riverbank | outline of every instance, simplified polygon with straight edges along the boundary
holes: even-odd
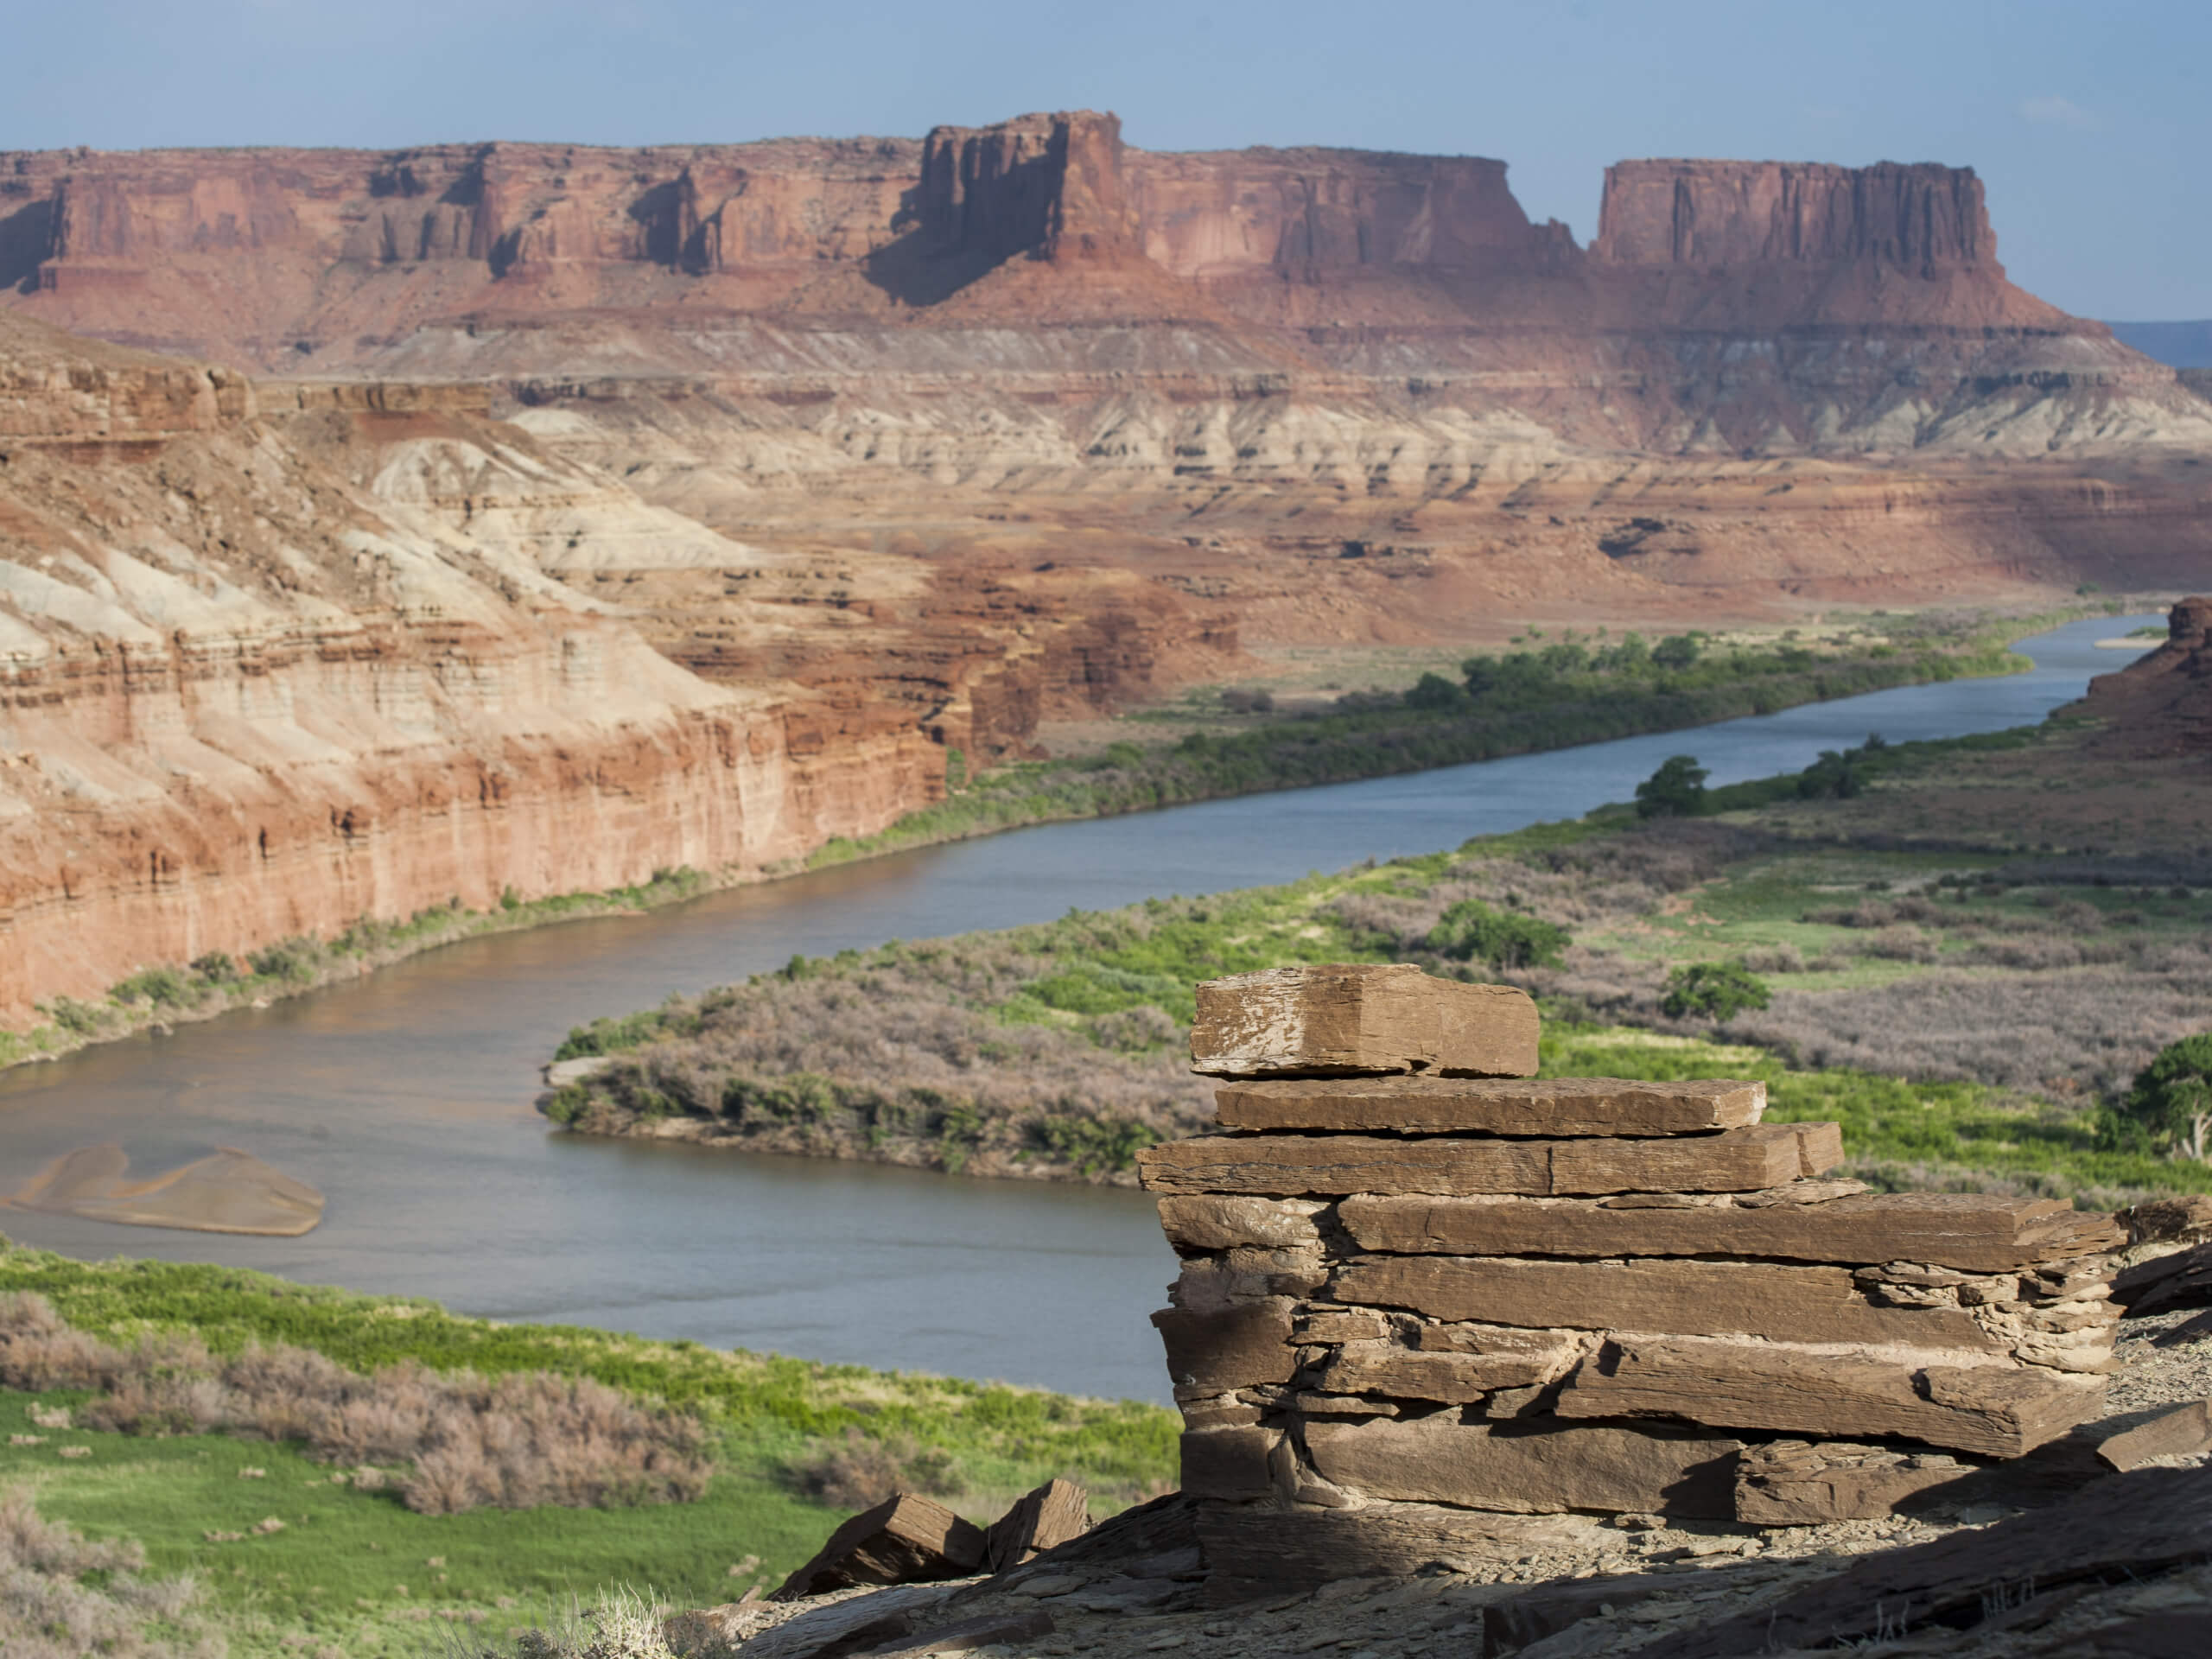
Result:
[[[0,1388],[0,1417],[14,1433],[0,1451],[0,1485],[35,1484],[41,1516],[100,1539],[135,1539],[149,1580],[197,1579],[202,1613],[224,1631],[236,1656],[337,1650],[353,1659],[423,1652],[433,1624],[495,1634],[560,1613],[570,1592],[605,1583],[633,1583],[698,1605],[732,1600],[755,1584],[772,1588],[885,1479],[932,1491],[967,1512],[995,1512],[1020,1491],[1063,1473],[1085,1483],[1101,1515],[1173,1485],[1177,1421],[1169,1410],[905,1372],[883,1372],[566,1326],[466,1319],[424,1300],[367,1296],[219,1268],[124,1260],[85,1264],[39,1250],[0,1246],[0,1296],[42,1295],[69,1327],[123,1343],[189,1333],[226,1361],[258,1344],[285,1343],[360,1373],[419,1364],[439,1375],[589,1378],[642,1403],[694,1413],[705,1425],[715,1471],[696,1501],[419,1514],[399,1501],[404,1467],[377,1481],[357,1479],[296,1443],[206,1434],[124,1433],[76,1427],[96,1389]]]
[[[883,1162],[973,1174],[1128,1185],[1136,1147],[1200,1130],[1211,1116],[1211,1085],[1188,1074],[1185,1052],[1194,980],[1293,962],[1412,960],[1437,973],[1521,983],[1547,1005],[1546,1071],[1655,1077],[1757,1076],[1768,1081],[1773,1117],[1841,1120],[1856,1174],[1885,1185],[1933,1185],[2053,1194],[2102,1208],[2155,1192],[2212,1189],[2207,1166],[2111,1148],[2100,1113],[2160,1046],[2202,1024],[2212,1000],[2212,865],[2190,847],[2110,850],[2112,830],[2085,819],[2064,844],[2014,839],[2051,794],[2044,784],[2097,760],[2095,729],[2063,719],[2039,729],[1835,752],[1797,773],[1708,791],[1690,816],[1643,819],[1626,807],[1300,882],[1075,914],[1050,924],[791,962],[781,971],[575,1030],[556,1057],[605,1063],[543,1096],[541,1110],[570,1132]],[[1726,964],[1750,975],[1757,996],[1741,1007],[1681,1006],[1674,976],[1693,963]],[[2106,783],[2068,794],[2077,805],[2184,829],[2202,815],[2139,812],[2139,790]],[[1977,784],[1979,818],[1923,826],[1923,795]]]
[[[665,870],[635,886],[527,899],[510,889],[493,910],[438,906],[402,920],[363,917],[334,937],[295,936],[237,959],[217,954],[135,972],[98,1000],[57,998],[39,1004],[45,1022],[22,1033],[0,1031],[0,1070],[305,994],[461,940],[592,917],[644,912],[723,889],[861,859],[1040,823],[1107,817],[1203,800],[1397,773],[1692,726],[1895,686],[2014,673],[2029,666],[2005,642],[2062,621],[2113,610],[2102,601],[2042,615],[1993,619],[1984,615],[1874,616],[1819,639],[1681,636],[1647,651],[1624,640],[1526,639],[1524,650],[1469,661],[1490,665],[1489,683],[1475,695],[1464,681],[1344,697],[1336,711],[1272,714],[1208,700],[1205,718],[1173,742],[1136,741],[1154,728],[1144,712],[1119,723],[1131,734],[1090,753],[1001,767],[865,842],[832,841],[804,861],[766,869]]]
[[[1514,652],[1470,655],[1457,678],[1431,673],[1402,692],[1345,694],[1329,707],[1225,719],[1218,708],[1171,744],[1109,743],[1094,755],[1005,766],[868,838],[834,840],[807,859],[808,868],[1010,830],[1462,765],[1702,725],[1908,685],[2024,672],[2031,665],[2009,648],[2019,637],[2110,609],[2102,603],[2022,618],[1926,614],[1841,628],[1822,638],[1676,635],[1650,645],[1632,633],[1614,643],[1567,629],[1556,640],[1533,630]]]

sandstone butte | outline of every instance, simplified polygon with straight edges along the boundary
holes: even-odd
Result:
[[[131,969],[423,906],[626,883],[664,865],[751,870],[881,826],[941,795],[950,748],[977,761],[1030,750],[1040,720],[1109,711],[1187,681],[1252,671],[1251,646],[1494,642],[1528,621],[1664,626],[1799,616],[1830,604],[2031,598],[2076,585],[2190,587],[2212,543],[2202,470],[2212,407],[2178,377],[2007,282],[1975,175],[1950,166],[1635,160],[1607,171],[1593,240],[1526,218],[1497,160],[1305,149],[1160,155],[1124,144],[1114,116],[1076,111],[903,137],[636,149],[479,143],[406,149],[0,152],[0,1024],[26,1024],[34,998],[95,995]]]

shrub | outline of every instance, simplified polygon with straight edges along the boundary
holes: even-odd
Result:
[[[0,1651],[12,1659],[73,1659],[93,1653],[118,1659],[181,1659],[185,1655],[221,1652],[223,1644],[190,1613],[199,1592],[190,1578],[149,1581],[137,1576],[145,1563],[144,1549],[133,1539],[88,1541],[65,1524],[47,1521],[36,1512],[34,1488],[22,1485],[0,1496]]]
[[[1771,999],[1769,987],[1739,963],[1702,963],[1679,967],[1668,976],[1661,1007],[1670,1019],[1701,1018],[1724,1023],[1745,1010],[1767,1008]]]
[[[1161,1137],[1158,1130],[1135,1120],[1049,1116],[1034,1121],[1031,1132],[1035,1144],[1056,1160],[1067,1163],[1086,1176],[1134,1167],[1137,1152],[1157,1142]]]
[[[117,1002],[130,1004],[143,1002],[156,1007],[186,1007],[199,1001],[200,988],[184,971],[169,966],[146,969],[119,982],[111,988],[110,995]]]
[[[1863,791],[1864,781],[1858,766],[1858,751],[1822,751],[1815,763],[1798,774],[1796,788],[1799,797],[1808,799],[1828,798],[1846,799],[1856,798]]]
[[[96,1395],[77,1415],[85,1427],[155,1437],[215,1431],[304,1442],[309,1457],[345,1466],[411,1464],[400,1485],[403,1502],[421,1514],[450,1514],[473,1508],[588,1507],[691,1500],[705,1491],[704,1426],[690,1414],[642,1407],[596,1380],[519,1371],[490,1381],[467,1370],[435,1373],[411,1358],[364,1376],[305,1348],[252,1344],[231,1361],[217,1361],[194,1335],[153,1335],[124,1349],[67,1326],[41,1294],[20,1292],[0,1299],[0,1383],[28,1391],[85,1388]]]
[[[76,1036],[88,1037],[98,1033],[104,1023],[100,1011],[97,1007],[65,996],[56,996],[46,1010],[55,1025]]]
[[[227,952],[215,951],[204,954],[190,963],[191,971],[211,984],[221,985],[236,981],[240,976],[238,963]]]
[[[1468,691],[1463,687],[1433,672],[1426,672],[1404,695],[1403,701],[1408,708],[1433,712],[1446,712],[1465,708],[1471,701]]]
[[[1671,756],[1648,779],[1637,785],[1635,791],[1636,810],[1640,817],[1695,816],[1704,804],[1707,772],[1691,754]]]
[[[873,1437],[856,1426],[849,1426],[843,1435],[811,1457],[791,1466],[791,1484],[804,1495],[834,1508],[857,1510],[868,1509],[901,1491],[944,1497],[959,1497],[967,1488],[955,1457],[939,1448],[918,1449],[910,1439],[901,1436],[887,1440]]]
[[[297,938],[277,942],[250,955],[248,961],[255,975],[305,984],[315,978],[321,952],[313,940]]]
[[[627,1015],[596,1018],[588,1026],[573,1027],[554,1053],[555,1061],[613,1054],[635,1048],[663,1033],[665,1022],[662,1010],[643,1010]]]
[[[1785,942],[1769,947],[1745,951],[1741,960],[1745,968],[1758,974],[1805,972],[1808,965],[1801,951],[1793,944]]]
[[[1183,1030],[1166,1011],[1147,1003],[1132,1007],[1103,1014],[1090,1020],[1084,1029],[1091,1040],[1102,1048],[1128,1054],[1146,1054],[1179,1042]]]
[[[2208,1139],[2212,1139],[2212,1031],[2188,1036],[2167,1046],[2137,1074],[2129,1090],[2116,1105],[2120,1139],[2150,1138],[2200,1162],[2207,1160]]]
[[[1566,929],[1529,914],[1497,910],[1471,898],[1449,906],[1426,938],[1428,948],[1452,960],[1484,962],[1503,970],[1557,965],[1571,938]]]

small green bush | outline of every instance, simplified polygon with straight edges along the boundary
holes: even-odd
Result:
[[[193,960],[190,965],[191,971],[211,984],[219,985],[232,982],[240,977],[238,964],[227,952],[216,951],[205,954]]]
[[[570,1126],[581,1117],[589,1104],[590,1092],[583,1084],[570,1083],[555,1090],[540,1106],[540,1109],[550,1121],[563,1128]]]
[[[199,1001],[200,989],[185,971],[169,966],[145,969],[111,986],[110,995],[115,1001],[125,1004],[147,1003],[155,1007],[187,1007]]]
[[[1446,909],[1426,938],[1428,948],[1452,960],[1484,962],[1502,969],[1556,965],[1571,937],[1565,929],[1528,914],[1498,910],[1472,899],[1454,903]]]
[[[44,1009],[54,1024],[75,1036],[89,1038],[101,1030],[104,1021],[100,1010],[97,1007],[65,996],[58,996]]]
[[[1133,1167],[1138,1152],[1160,1140],[1160,1131],[1134,1120],[1119,1118],[1083,1118],[1052,1115],[1035,1120],[1029,1127],[1033,1145],[1056,1160],[1071,1164],[1082,1175],[1090,1176]]]
[[[1677,968],[1668,976],[1661,1005],[1663,1012],[1671,1019],[1703,1018],[1722,1024],[1745,1010],[1767,1008],[1770,1001],[1770,987],[1740,963],[1700,963]]]
[[[665,1018],[660,1009],[638,1011],[624,1016],[601,1016],[587,1026],[572,1028],[552,1056],[556,1061],[616,1053],[635,1048],[663,1033]]]
[[[278,942],[249,956],[249,964],[257,976],[305,984],[315,979],[321,951],[312,939],[296,938]]]

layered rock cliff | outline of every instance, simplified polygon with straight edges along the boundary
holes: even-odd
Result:
[[[1685,161],[1624,162],[1606,174],[1596,240],[1582,250],[1561,225],[1529,223],[1497,161],[1313,149],[1159,155],[1125,146],[1112,116],[1075,111],[900,138],[611,149],[546,144],[447,145],[406,151],[33,152],[0,156],[0,284],[9,302],[70,329],[283,372],[454,377],[775,374],[941,383],[1014,346],[1061,399],[1092,397],[1102,370],[1190,397],[1262,385],[1276,395],[1376,413],[1414,388],[1433,408],[1532,419],[1559,442],[1667,453],[2075,451],[2212,430],[2171,373],[2011,285],[1998,261],[1979,179],[1963,168]]]
[[[134,969],[435,906],[632,883],[670,865],[746,872],[881,826],[942,795],[946,744],[1018,745],[1044,711],[1094,709],[1147,686],[1157,641],[1101,601],[1016,617],[972,581],[944,593],[910,560],[857,575],[734,542],[484,416],[480,390],[254,385],[232,372],[149,357],[0,317],[0,1027],[25,1024],[34,999],[96,995]],[[622,593],[641,550],[653,569],[775,591],[712,647],[685,651],[676,624]]]

